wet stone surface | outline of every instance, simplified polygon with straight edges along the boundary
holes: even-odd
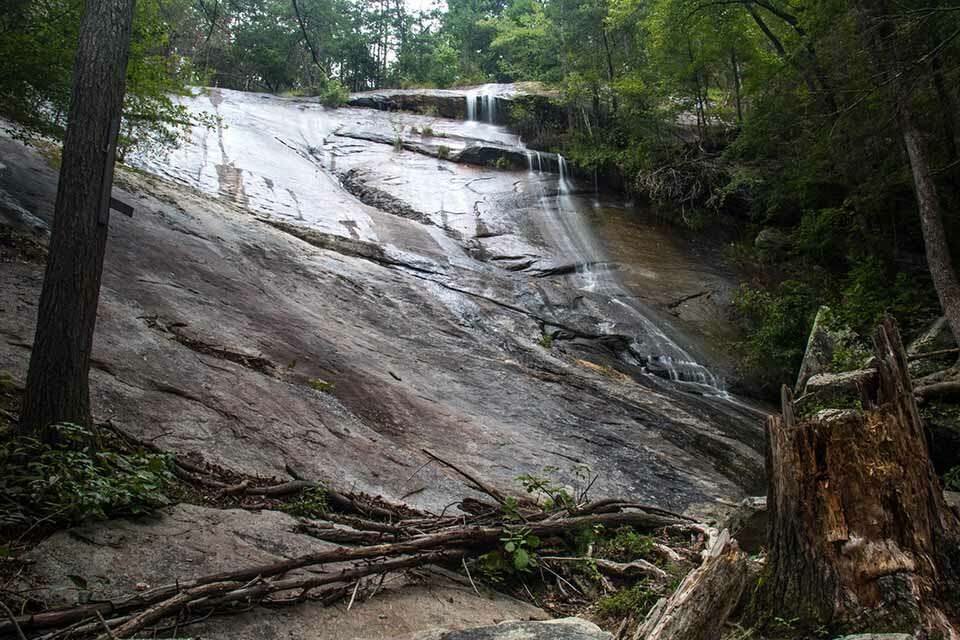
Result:
[[[187,143],[167,156],[131,158],[131,163],[164,179],[121,171],[117,196],[136,205],[137,217],[112,219],[92,374],[95,412],[157,445],[179,452],[198,451],[213,462],[243,472],[286,478],[288,465],[341,488],[366,491],[435,511],[471,492],[457,476],[427,463],[423,447],[468,468],[503,490],[516,490],[515,476],[559,466],[559,482],[573,482],[572,467],[586,463],[598,476],[593,497],[621,495],[674,508],[754,493],[762,482],[762,413],[721,390],[726,362],[708,328],[722,323],[724,305],[695,306],[722,297],[733,281],[710,253],[697,254],[661,227],[647,223],[622,202],[598,195],[561,173],[540,172],[533,153],[529,168],[513,170],[463,165],[384,144],[336,136],[341,125],[384,130],[412,126],[504,143],[510,133],[488,124],[350,108],[328,111],[313,101],[213,90],[185,100],[190,108],[223,117],[219,127],[195,130]],[[42,274],[35,265],[10,264],[3,269],[0,367],[24,378],[34,311]],[[30,151],[4,138],[2,188],[25,195],[20,203],[39,219],[49,219],[57,174]],[[160,331],[148,319],[180,324],[183,336],[227,351],[254,355],[272,363],[272,375],[200,352]],[[340,175],[353,171],[358,183],[419,214],[412,217],[365,204],[342,185]],[[325,393],[310,386],[317,378],[333,383]]]

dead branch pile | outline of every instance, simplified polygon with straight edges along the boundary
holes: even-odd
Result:
[[[330,504],[339,510],[318,519],[300,519],[300,532],[341,546],[272,563],[182,580],[114,599],[27,615],[0,617],[0,636],[38,637],[50,640],[62,638],[96,638],[100,640],[129,637],[144,629],[174,628],[205,620],[209,615],[242,612],[258,605],[273,606],[312,600],[327,604],[357,592],[362,578],[433,564],[466,565],[465,560],[499,548],[517,529],[546,540],[600,525],[611,528],[629,526],[640,531],[651,531],[683,523],[689,519],[655,507],[616,500],[603,500],[547,509],[528,501],[507,500],[505,496],[471,477],[472,483],[496,501],[464,499],[458,515],[431,515],[412,512],[408,508],[366,504],[355,497],[329,492]],[[205,477],[203,468],[182,460],[177,466],[180,477],[228,491],[268,496],[301,491],[319,485],[301,480],[265,487],[240,483],[233,486]],[[610,564],[609,572],[652,571],[651,567]]]

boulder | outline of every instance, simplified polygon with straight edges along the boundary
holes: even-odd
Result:
[[[951,349],[956,347],[957,343],[947,322],[945,317],[941,316],[933,321],[907,348],[908,357]],[[944,354],[944,355],[911,360],[908,365],[912,377],[916,379],[944,369],[957,361],[957,354]]]
[[[729,530],[731,535],[737,542],[742,550],[751,554],[760,553],[767,543],[767,525],[768,521],[766,500],[766,496],[755,496],[746,498],[740,502],[735,510],[727,517],[719,528]]]
[[[830,308],[822,305],[818,311],[811,329],[795,387],[795,393],[801,394],[807,381],[811,376],[828,371],[832,362],[834,351],[838,340],[836,335],[827,326],[827,319],[830,314]]]
[[[830,408],[849,408],[856,405],[861,396],[860,388],[865,385],[869,385],[875,378],[877,372],[873,369],[860,369],[836,373],[819,373],[811,376],[805,383],[801,397],[797,399],[795,405],[799,414],[807,414],[817,409]]]
[[[594,624],[583,619],[574,617],[537,622],[510,621],[495,625],[457,631],[453,630],[435,630],[396,637],[394,640],[613,640],[613,635],[602,630]]]
[[[914,340],[907,348],[908,355],[915,355],[954,348],[958,345],[944,315],[932,322],[923,333]]]
[[[761,230],[755,238],[754,245],[759,250],[770,253],[779,253],[787,250],[791,244],[790,236],[786,233],[779,229],[769,227]]]

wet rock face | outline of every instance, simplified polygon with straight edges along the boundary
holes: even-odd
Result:
[[[138,216],[112,219],[97,329],[92,389],[96,415],[176,453],[198,452],[214,463],[248,473],[284,478],[295,467],[306,477],[438,511],[471,492],[455,474],[426,463],[425,447],[507,492],[517,490],[516,476],[558,466],[556,481],[572,484],[574,465],[588,465],[598,477],[590,497],[623,496],[676,508],[761,490],[763,413],[707,384],[672,380],[676,373],[722,372],[722,359],[706,355],[701,330],[720,324],[723,313],[690,315],[687,310],[720,296],[730,277],[668,232],[634,219],[632,210],[539,168],[508,170],[459,164],[385,144],[336,135],[339,129],[424,130],[508,146],[517,136],[495,126],[357,109],[326,110],[313,101],[213,91],[183,100],[191,108],[223,117],[224,127],[194,131],[186,144],[166,157],[130,159],[164,180],[120,171],[116,196],[136,204]],[[34,312],[42,274],[36,265],[8,264],[1,271],[0,304],[16,312],[0,314],[0,367],[23,379]],[[55,172],[13,141],[2,140],[2,152],[18,164],[0,183],[25,185],[26,206],[48,220],[55,191]],[[267,364],[253,368],[223,354],[247,354]],[[216,167],[233,166],[230,177]]]
[[[398,110],[437,115],[442,117],[461,120],[465,119],[467,111],[466,99],[462,92],[438,90],[418,90],[386,90],[356,93],[351,95],[348,101],[348,106],[370,108],[386,111],[394,111]]]

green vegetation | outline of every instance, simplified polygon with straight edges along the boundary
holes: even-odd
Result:
[[[944,485],[946,489],[954,491],[960,491],[960,465],[953,467],[944,475]]]
[[[34,438],[5,436],[0,445],[0,468],[5,469],[0,481],[0,494],[5,506],[0,512],[0,529],[23,529],[40,524],[46,527],[79,523],[86,520],[144,513],[167,504],[166,492],[173,479],[171,470],[172,460],[169,455],[130,450],[118,442],[101,440],[93,431],[74,425],[62,424],[50,427],[56,434],[56,444],[45,444]]]
[[[437,149],[437,154],[438,158],[443,159],[448,159],[450,154],[450,148],[445,145],[439,145]]]
[[[662,592],[656,589],[654,583],[645,580],[637,583],[627,588],[619,590],[612,594],[599,599],[596,605],[599,612],[604,615],[610,617],[622,618],[628,616],[644,617],[662,596]]]
[[[319,378],[309,379],[308,384],[309,386],[318,391],[325,392],[330,392],[335,388],[335,383],[331,382]]]
[[[304,491],[295,499],[282,504],[279,508],[289,514],[301,517],[310,518],[319,518],[326,514],[330,509],[326,491],[323,487],[317,486]]]

